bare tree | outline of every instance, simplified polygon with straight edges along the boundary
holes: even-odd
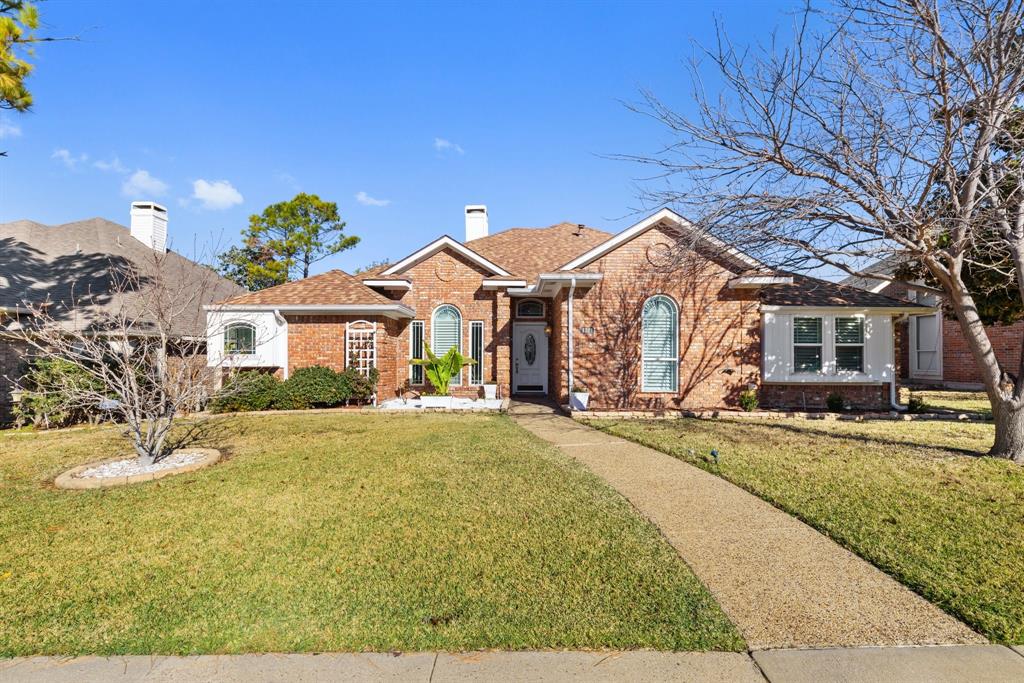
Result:
[[[813,12],[809,6],[799,15],[791,45],[736,49],[720,27],[718,45],[702,52],[722,84],[722,93],[708,94],[700,78],[702,63],[693,63],[695,115],[682,115],[648,92],[637,109],[663,122],[674,136],[673,143],[658,154],[626,158],[656,165],[675,189],[650,193],[657,201],[678,205],[702,228],[781,269],[806,270],[828,266],[859,276],[895,281],[900,275],[872,272],[866,265],[884,258],[919,264],[958,320],[981,373],[995,419],[996,439],[990,454],[1024,463],[1024,366],[1001,367],[964,274],[967,269],[991,268],[1024,302],[1024,211],[1020,136],[1020,101],[1024,86],[1024,2],[1017,0],[841,0],[826,12]]]
[[[206,367],[205,305],[220,297],[225,284],[213,270],[199,269],[176,254],[155,252],[142,263],[111,262],[103,286],[98,286],[96,297],[90,292],[76,292],[70,301],[31,306],[31,314],[20,316],[16,328],[3,334],[27,346],[33,359],[63,360],[77,371],[52,378],[46,386],[18,387],[54,398],[55,404],[80,412],[104,411],[126,427],[126,434],[142,464],[152,464],[168,454],[172,446],[169,437],[178,417],[202,407],[213,385],[215,369]]]

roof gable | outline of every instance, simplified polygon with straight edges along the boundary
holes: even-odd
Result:
[[[399,274],[444,249],[450,249],[477,265],[492,275],[509,276],[509,272],[478,253],[447,235],[444,235],[394,264],[379,273],[381,277],[393,276]]]
[[[592,248],[561,266],[558,270],[571,270],[583,268],[639,236],[657,227],[668,227],[681,233],[691,235],[698,241],[703,242],[724,256],[736,262],[741,269],[767,269],[764,264],[717,239],[713,236],[696,230],[690,222],[671,209],[664,208]]]

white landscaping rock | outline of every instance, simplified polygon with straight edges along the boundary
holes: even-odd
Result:
[[[85,470],[75,475],[81,478],[100,478],[125,477],[158,472],[163,470],[179,468],[197,462],[206,456],[203,452],[175,452],[151,465],[142,465],[137,458],[131,458],[104,463]]]

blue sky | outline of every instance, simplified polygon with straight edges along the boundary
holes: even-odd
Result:
[[[47,35],[82,35],[81,42],[47,44],[38,49],[36,74],[30,80],[36,103],[30,114],[0,113],[0,145],[10,156],[0,160],[0,222],[24,218],[55,224],[99,215],[125,224],[131,199],[156,199],[169,207],[172,246],[185,254],[206,254],[236,242],[250,214],[303,190],[337,202],[360,246],[317,264],[316,273],[332,268],[352,269],[379,259],[398,258],[443,232],[463,237],[462,206],[469,203],[488,204],[492,232],[512,226],[542,226],[566,220],[617,231],[631,224],[642,210],[637,187],[649,170],[606,158],[609,154],[654,152],[669,138],[656,123],[626,110],[621,101],[637,99],[639,88],[648,88],[685,111],[689,107],[686,63],[695,53],[692,41],[711,45],[717,15],[737,43],[764,41],[773,27],[788,28],[795,2],[548,3],[468,4],[440,3],[298,3],[104,2],[51,0],[40,4]]]

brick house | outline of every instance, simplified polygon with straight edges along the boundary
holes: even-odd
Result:
[[[908,316],[899,322],[897,327],[899,380],[918,385],[941,386],[952,389],[980,389],[984,387],[976,363],[957,320],[944,314],[939,308],[940,301],[935,295],[909,290],[905,284],[885,280],[848,277],[842,283],[900,300],[927,305],[931,310]],[[1009,324],[996,323],[985,328],[1000,366],[1006,368],[1019,367],[1024,336],[1024,320]],[[895,259],[887,259],[867,267],[872,272],[890,275],[896,272],[900,262]]]
[[[889,408],[895,387],[894,319],[926,307],[858,289],[804,276],[770,271],[752,258],[695,231],[681,216],[665,208],[616,235],[582,225],[562,223],[543,228],[515,228],[489,235],[486,207],[466,206],[466,240],[443,236],[394,262],[355,277],[339,270],[225,300],[207,308],[209,363],[227,368],[259,368],[283,376],[303,366],[378,368],[378,399],[431,390],[409,359],[422,356],[425,342],[439,355],[454,345],[476,361],[452,385],[456,396],[479,396],[482,384],[496,384],[500,395],[541,394],[566,404],[573,385],[589,390],[591,408],[605,410],[685,410],[735,407],[741,391],[758,387],[763,407],[822,408],[829,393],[839,393],[855,408]]]

